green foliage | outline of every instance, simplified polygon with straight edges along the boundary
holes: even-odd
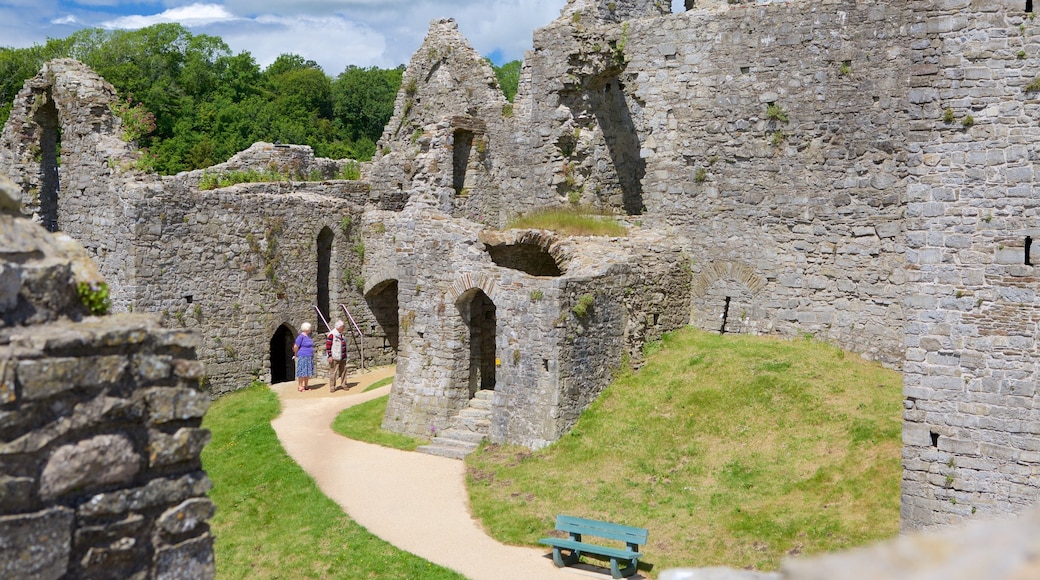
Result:
[[[508,101],[512,103],[517,92],[522,64],[520,60],[516,60],[505,63],[500,67],[492,65],[497,80],[502,91]]]
[[[22,49],[0,48],[0,122],[6,121],[13,99],[25,80],[35,75],[46,60],[68,56],[83,61],[116,87],[119,94],[134,96],[133,105],[154,114],[155,131],[132,138],[141,129],[133,129],[127,139],[149,148],[155,162],[137,167],[167,174],[206,167],[221,162],[258,141],[309,144],[318,156],[366,160],[375,155],[375,145],[391,112],[404,67],[386,70],[349,68],[333,81],[313,62],[292,54],[284,54],[262,72],[249,52],[233,54],[220,37],[194,35],[178,24],[160,24],[137,30],[83,29],[64,39],[49,39],[45,45]]]
[[[943,113],[942,120],[946,123],[950,123],[954,122],[955,118],[955,113],[951,107],[947,107]]]
[[[696,169],[694,175],[694,181],[698,183],[702,183],[706,181],[708,177],[708,170],[702,167]]]
[[[385,413],[389,395],[386,395],[346,409],[337,416],[332,425],[333,431],[349,438],[413,452],[419,445],[427,443],[426,441],[395,433],[382,430],[380,426]]]
[[[530,292],[529,296],[531,301],[537,301],[541,300],[544,296],[543,291],[539,289],[535,289]]]
[[[787,113],[780,104],[772,103],[768,103],[767,106],[766,115],[768,119],[784,123],[788,122],[789,118]]]
[[[588,311],[592,306],[595,299],[593,294],[586,293],[579,297],[577,303],[573,306],[572,310],[575,315],[580,318],[583,318],[588,315]]]
[[[656,570],[690,565],[690,554],[696,554],[696,565],[773,570],[793,549],[808,554],[856,546],[897,535],[899,527],[902,392],[900,374],[854,356],[837,357],[837,349],[822,342],[714,334],[686,329],[662,337],[638,372],[624,371],[583,414],[571,432],[550,447],[534,452],[525,448],[488,445],[467,458],[467,482],[473,511],[495,539],[518,544],[533,544],[552,529],[554,514],[566,513],[650,528],[651,541],[644,550]]]
[[[850,75],[852,71],[851,62],[846,60],[842,62],[839,68],[839,76],[846,76]]]
[[[209,190],[222,188],[241,183],[276,182],[290,180],[290,176],[286,173],[268,170],[264,171],[250,170],[233,170],[217,172],[204,172],[198,185],[201,190]]]
[[[103,282],[93,284],[84,282],[79,282],[76,287],[78,296],[91,315],[99,316],[107,314],[111,308],[111,304],[108,285]]]
[[[258,381],[247,388],[225,396],[214,402],[203,420],[203,427],[211,431],[212,439],[202,452],[202,466],[215,485],[208,495],[218,507],[210,523],[217,538],[214,547],[218,578],[334,578],[346,575],[359,578],[392,578],[461,579],[459,575],[394,547],[371,534],[343,513],[342,509],[320,491],[314,481],[284,452],[270,423],[281,412],[277,397],[266,385]]]
[[[579,206],[569,206],[567,207],[550,208],[514,218],[507,224],[506,228],[548,229],[565,235],[584,236],[623,236],[628,234],[626,228],[608,216],[597,215],[595,210]]]
[[[969,114],[964,117],[961,122],[962,126],[966,128],[973,126],[975,122],[973,116]]]
[[[342,167],[337,177],[343,180],[358,180],[361,176],[360,165],[355,161],[347,161]]]
[[[508,118],[512,117],[514,113],[514,109],[512,103],[507,103],[502,106],[502,114],[503,118]]]
[[[1040,92],[1040,77],[1036,77],[1025,86],[1025,92]]]
[[[136,142],[156,129],[155,116],[146,109],[142,102],[134,103],[132,95],[127,95],[125,101],[114,101],[108,106],[113,113],[122,120],[123,140],[129,142]]]
[[[371,391],[393,383],[394,377],[390,376],[379,380],[366,387],[363,392]]]

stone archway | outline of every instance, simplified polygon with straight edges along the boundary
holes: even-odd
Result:
[[[484,291],[474,288],[462,294],[456,302],[462,320],[468,329],[463,352],[468,353],[468,385],[470,398],[474,396],[478,390],[491,390],[495,389],[497,359],[496,346],[497,325],[495,304]]]
[[[719,260],[705,265],[700,273],[693,278],[691,285],[691,301],[690,324],[701,329],[722,333],[744,333],[753,330],[757,318],[755,297],[767,284],[767,280],[748,264],[733,260]]]
[[[292,347],[295,339],[295,332],[287,324],[281,324],[273,335],[270,341],[271,384],[290,381],[295,377],[295,370]]]
[[[317,240],[317,256],[316,303],[322,315],[331,322],[330,304],[331,305],[330,293],[331,263],[334,235],[330,227],[323,227],[319,233]]]
[[[399,348],[399,340],[400,326],[399,315],[398,282],[395,278],[380,282],[371,288],[365,295],[365,300],[375,320],[375,324],[372,329],[371,337],[377,339],[382,335],[382,352],[378,356],[386,359],[384,364],[395,362]]]

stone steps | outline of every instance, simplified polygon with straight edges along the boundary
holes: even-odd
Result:
[[[480,444],[487,436],[491,421],[491,400],[493,396],[493,391],[487,390],[481,390],[471,399],[468,406],[460,411],[457,416],[453,419],[451,427],[442,431],[434,437],[430,444],[418,447],[416,451],[428,454],[458,459],[462,459],[467,455],[478,448]]]

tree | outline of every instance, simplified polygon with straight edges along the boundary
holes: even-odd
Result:
[[[379,139],[386,124],[392,116],[396,95],[401,85],[404,69],[403,65],[394,69],[362,68],[349,65],[334,81],[332,87],[333,108],[336,119],[342,123],[347,137],[354,141],[364,138],[374,142]]]
[[[492,65],[495,75],[502,90],[507,100],[511,102],[514,100],[518,87],[522,62],[518,60],[514,60],[504,64],[500,67]]]

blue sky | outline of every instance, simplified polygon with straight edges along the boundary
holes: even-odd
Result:
[[[134,29],[160,22],[179,22],[193,33],[220,36],[235,53],[248,50],[262,67],[268,65],[281,53],[295,53],[319,63],[328,75],[335,76],[348,65],[389,67],[406,64],[423,40],[431,18],[454,17],[464,35],[479,53],[490,56],[499,63],[521,58],[530,47],[532,31],[556,19],[567,0],[115,0],[0,0],[0,46],[23,47],[44,43],[49,38],[62,38],[81,28]]]

